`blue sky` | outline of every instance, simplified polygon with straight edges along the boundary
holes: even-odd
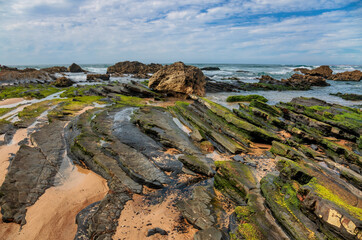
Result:
[[[190,63],[270,63],[293,64],[362,64],[362,0],[222,0],[185,0],[181,1],[163,0],[150,1],[130,0],[11,0],[0,0],[0,64],[65,64],[73,62],[82,63],[112,63],[125,60],[137,60],[145,62],[156,62],[167,63],[181,60]]]

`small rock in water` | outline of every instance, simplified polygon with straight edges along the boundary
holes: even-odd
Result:
[[[158,233],[162,235],[168,235],[168,233],[164,230],[160,228],[155,228],[148,230],[147,238],[148,237],[152,236]]]

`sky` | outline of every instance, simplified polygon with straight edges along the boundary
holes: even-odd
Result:
[[[158,0],[154,1],[126,0],[0,0],[0,64],[6,65],[23,64],[63,64],[75,62],[80,64],[95,63],[112,63],[128,60],[136,60],[147,63],[153,62],[166,63],[181,61],[188,63],[238,63],[281,64],[351,64],[362,65],[362,0],[176,0]]]

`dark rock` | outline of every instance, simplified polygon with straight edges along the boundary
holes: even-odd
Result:
[[[218,67],[203,67],[205,68],[201,68],[201,70],[212,71],[217,71],[221,69]]]
[[[106,81],[110,79],[110,75],[108,74],[87,74],[87,79],[88,81],[91,80],[93,81],[102,80]]]
[[[208,93],[228,92],[237,92],[240,90],[239,85],[238,83],[217,82],[213,81],[206,81],[205,90]]]
[[[149,229],[146,237],[148,237],[152,236],[156,234],[164,235],[168,235],[168,233],[164,230],[160,228],[152,228],[154,229]]]
[[[331,76],[331,79],[337,81],[358,81],[362,80],[362,72],[358,70],[353,70],[355,71],[348,71],[341,73],[337,73]]]
[[[222,80],[241,80],[237,77],[233,76],[232,77],[222,78]]]
[[[163,148],[153,139],[139,130],[134,124],[130,122],[130,118],[135,108],[125,108],[113,113],[109,113],[114,117],[113,130],[112,134],[122,143],[127,145],[135,149],[140,152],[155,163],[159,168],[165,171],[169,171],[177,173],[181,171],[183,164],[177,160],[175,156],[163,153]]]
[[[330,94],[330,95],[337,96],[345,100],[356,101],[362,101],[362,95],[358,94],[354,94],[344,93],[344,94],[339,92],[335,94],[331,93]]]
[[[74,83],[73,81],[66,77],[61,77],[59,78],[58,78],[53,82],[52,83],[54,86],[59,87],[69,87],[73,85]]]
[[[84,70],[78,65],[74,63],[72,64],[68,67],[68,71],[73,73],[82,72],[87,72]]]
[[[216,222],[216,216],[214,215],[213,208],[211,203],[215,196],[214,190],[210,187],[202,186],[196,186],[193,191],[192,198],[188,200],[183,200],[179,201],[176,205],[186,220],[197,228],[202,230],[207,229],[214,226]]]
[[[15,222],[22,225],[26,223],[25,216],[27,207],[33,205],[42,194],[53,184],[55,176],[63,159],[65,145],[62,134],[64,123],[54,122],[44,127],[39,131],[31,135],[32,141],[36,143],[37,147],[32,148],[25,145],[21,146],[10,166],[9,171],[0,190],[4,195],[0,200],[2,211],[2,217],[4,222]]]
[[[169,66],[165,66],[157,72],[150,78],[148,86],[152,89],[163,92],[171,93],[192,94],[203,96],[205,93],[205,83],[206,85],[205,77],[201,70],[196,67],[192,66],[188,66],[181,62],[177,62]]]
[[[111,85],[103,86],[103,90],[98,89],[94,89],[91,91],[98,92],[97,95],[105,96],[113,93],[120,94],[128,96],[135,96],[144,98],[155,97],[159,96],[160,95],[150,90],[143,85],[134,81],[129,82],[131,83],[123,83]]]
[[[130,62],[131,61],[126,61],[124,62],[119,62],[112,66],[108,67],[107,72],[107,74],[113,73],[130,74],[141,74],[154,73],[161,69],[163,65],[159,64],[156,64],[152,63],[147,65],[136,61]]]

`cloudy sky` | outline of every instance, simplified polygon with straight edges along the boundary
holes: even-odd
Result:
[[[157,62],[166,63],[181,60],[188,63],[250,63],[313,64],[362,64],[362,0],[176,0],[144,0],[0,0],[0,64],[64,64],[73,62],[82,63],[112,63],[125,60],[137,60],[145,62]]]

